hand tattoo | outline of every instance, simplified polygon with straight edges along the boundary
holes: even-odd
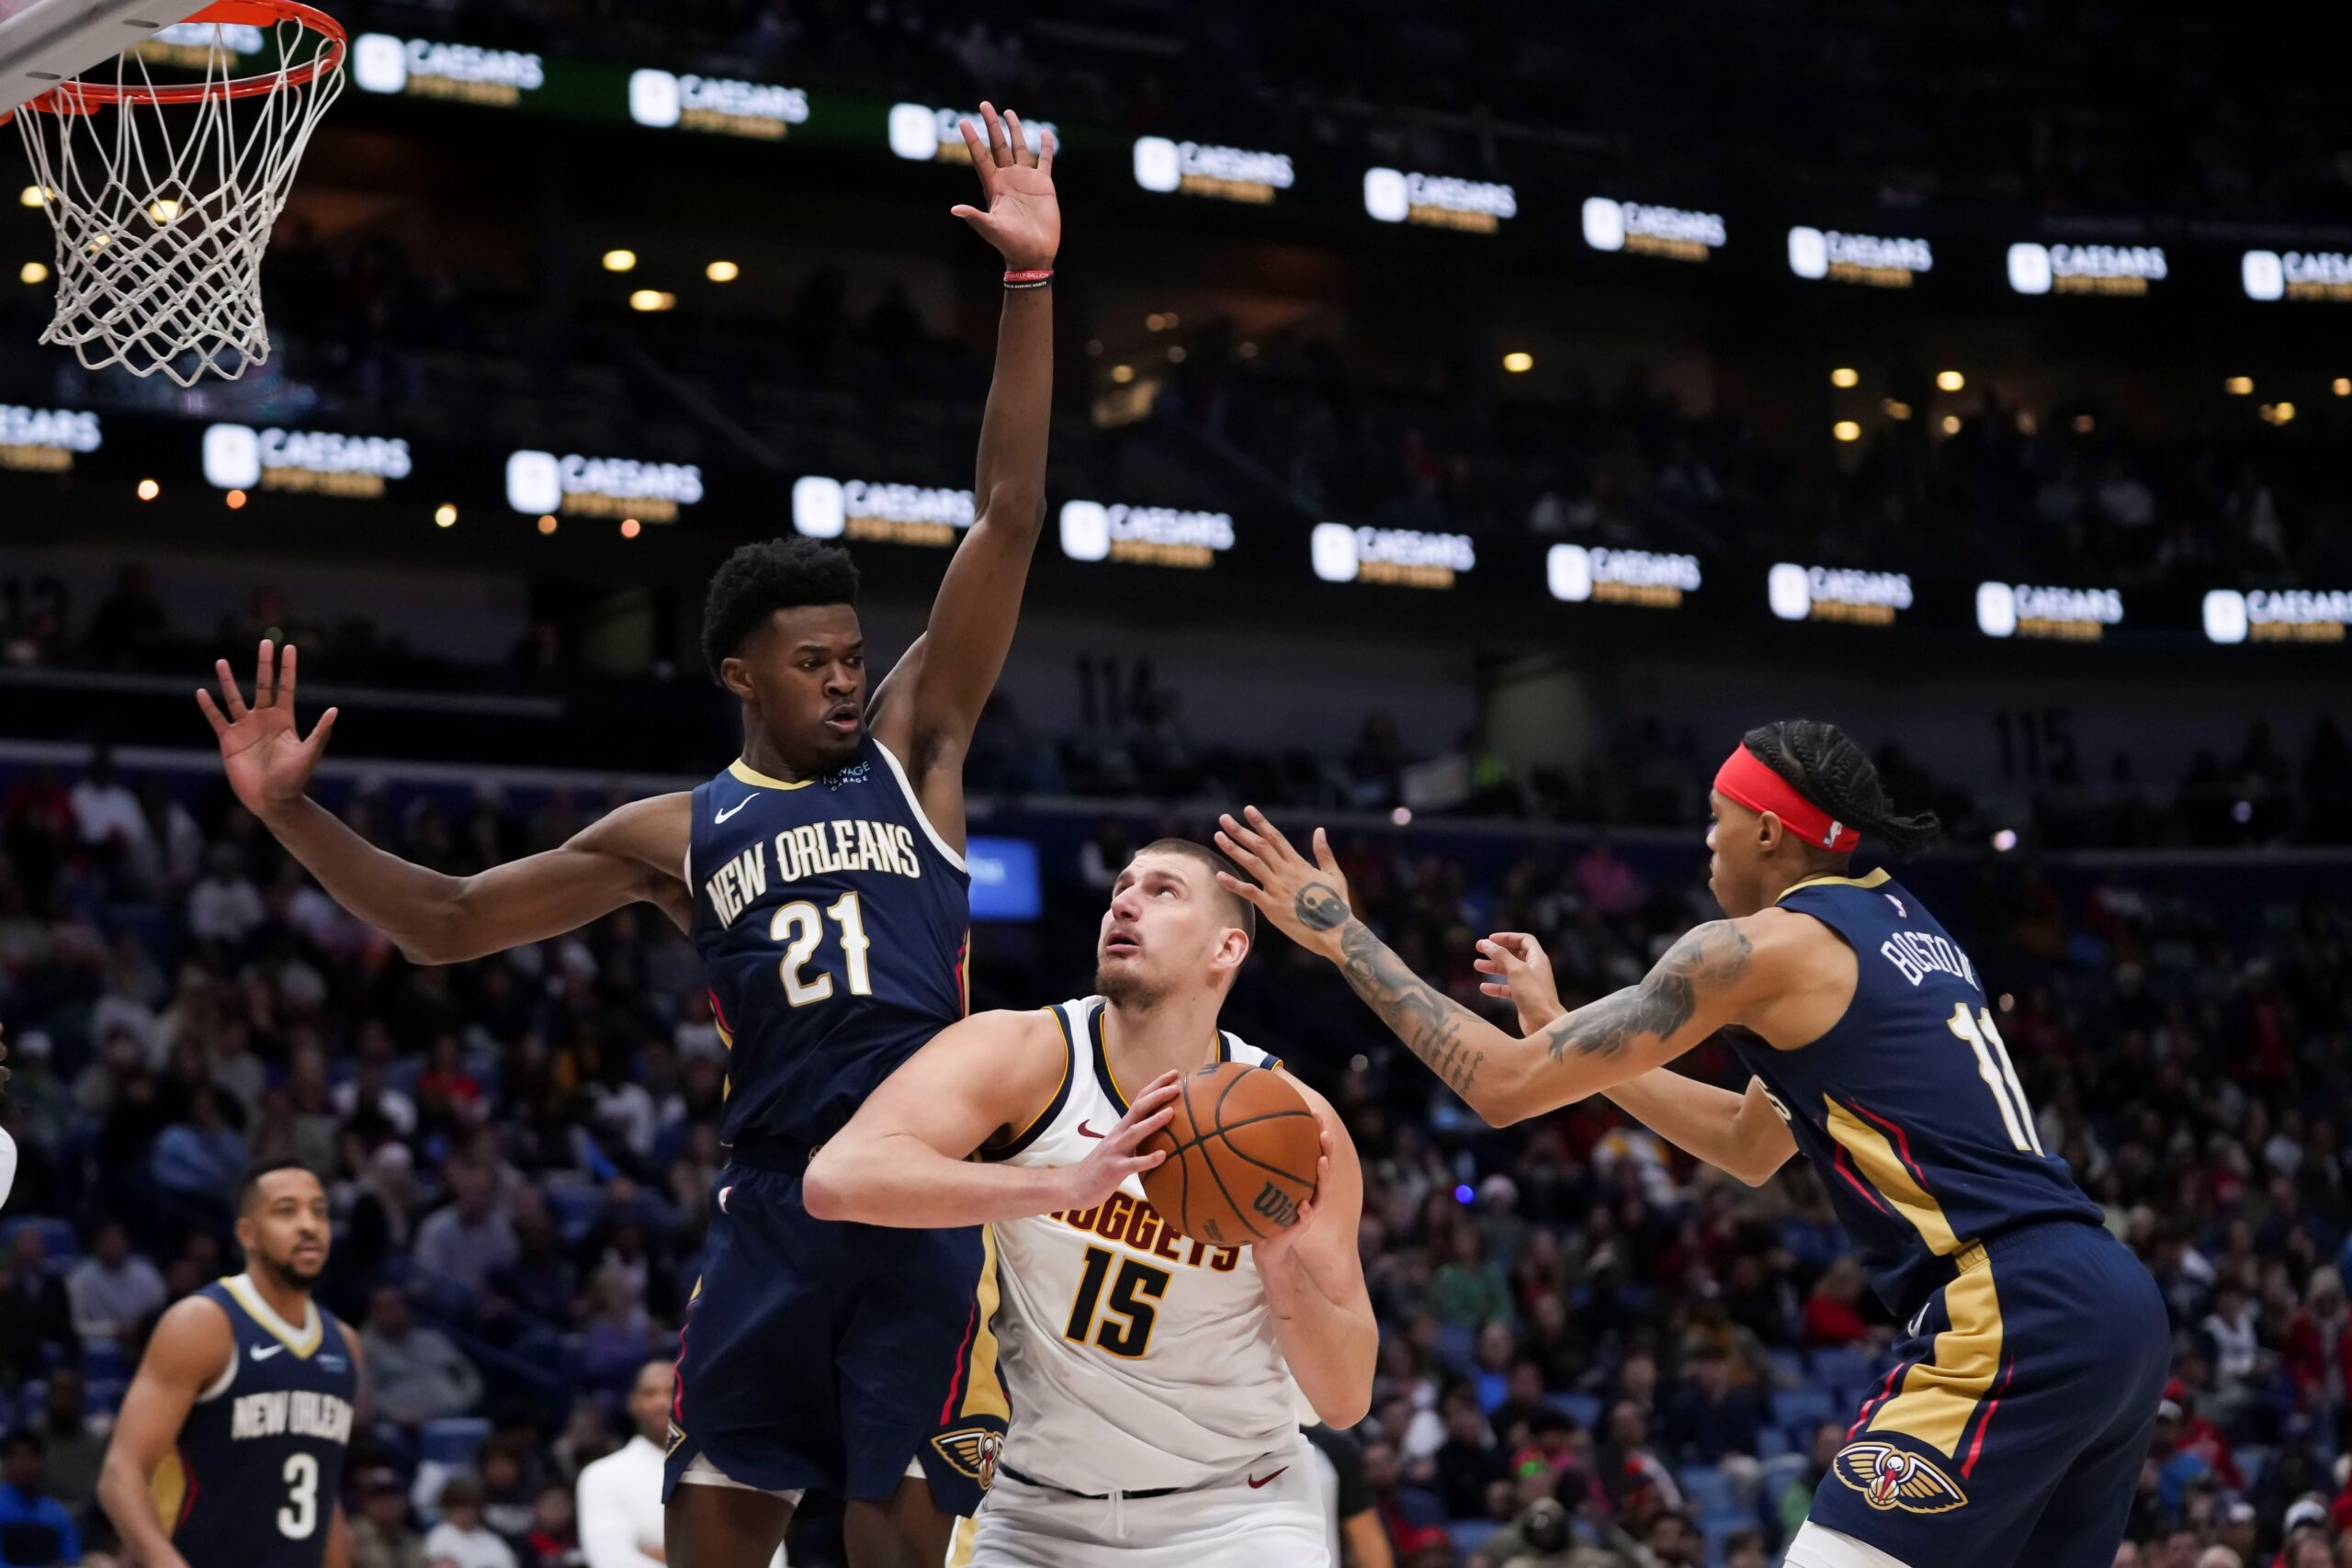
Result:
[[[1329,885],[1317,882],[1308,884],[1297,896],[1295,908],[1297,919],[1311,931],[1323,931],[1337,928],[1350,919],[1352,915],[1348,906]]]
[[[1689,1021],[1694,1011],[1699,989],[1725,984],[1742,973],[1753,951],[1751,942],[1729,920],[1716,920],[1694,928],[1673,945],[1645,979],[1570,1013],[1544,1032],[1550,1055],[1556,1062],[1571,1049],[1584,1055],[1612,1055],[1639,1035],[1666,1039]]]
[[[1468,1098],[1487,1053],[1464,1044],[1464,1026],[1481,1027],[1482,1020],[1419,978],[1361,921],[1349,918],[1341,933],[1341,968],[1352,987],[1380,1016],[1404,1043],[1459,1095]],[[1306,919],[1306,893],[1300,899],[1301,919]]]

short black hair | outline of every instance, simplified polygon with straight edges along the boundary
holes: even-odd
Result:
[[[1257,933],[1256,909],[1250,902],[1215,882],[1215,874],[1221,872],[1242,880],[1247,880],[1235,863],[1215,849],[1192,840],[1175,838],[1160,838],[1140,848],[1131,859],[1158,852],[1190,857],[1210,870],[1214,892],[1226,906],[1231,925],[1240,930],[1254,948]]]
[[[1762,725],[1746,733],[1742,744],[1814,805],[1827,812],[1834,819],[1874,838],[1899,858],[1916,855],[1933,844],[1941,828],[1934,813],[1901,814],[1887,795],[1875,765],[1861,747],[1833,724],[1801,717]]]
[[[859,574],[848,551],[841,546],[800,536],[786,536],[738,547],[712,576],[707,594],[702,634],[703,651],[711,678],[718,681],[721,662],[738,653],[743,641],[777,610],[805,605],[855,604]]]
[[[302,1159],[290,1154],[254,1158],[241,1171],[234,1190],[233,1213],[241,1217],[258,1192],[261,1182],[266,1176],[282,1170],[296,1169],[316,1176],[316,1172]]]

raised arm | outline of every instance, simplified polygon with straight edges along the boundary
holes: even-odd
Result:
[[[1751,1186],[1759,1186],[1797,1152],[1793,1136],[1756,1078],[1742,1094],[1695,1080],[1667,1066],[1616,1084],[1605,1092],[1618,1106],[1667,1141]],[[1533,1035],[1557,1021],[1566,1010],[1559,1002],[1547,954],[1530,933],[1499,931],[1480,942],[1476,970],[1489,977],[1479,987],[1485,994],[1514,1002],[1524,1035]]]
[[[1543,1031],[1521,1037],[1498,1027],[1418,977],[1350,908],[1344,879],[1319,828],[1314,836],[1315,862],[1309,862],[1253,807],[1245,822],[1226,815],[1217,843],[1258,881],[1253,885],[1220,873],[1220,883],[1248,899],[1295,941],[1332,961],[1397,1036],[1489,1123],[1500,1126],[1603,1091],[1675,1058],[1726,1025],[1739,1022],[1780,984],[1777,932],[1763,917],[1708,922],[1683,935],[1642,981],[1568,1013]]]
[[[1017,1167],[969,1159],[997,1134],[1016,1135],[1053,1098],[1069,1059],[1057,1029],[1042,1012],[980,1013],[950,1026],[888,1077],[845,1126],[811,1159],[803,1187],[805,1205],[815,1219],[913,1228],[945,1228],[1091,1207],[1103,1201],[1127,1176],[1159,1165],[1165,1154],[1136,1155],[1136,1145],[1168,1122],[1179,1075],[1164,1074],[1137,1096],[1125,1118],[1078,1163],[1068,1167]]]
[[[174,1306],[161,1318],[122,1404],[104,1458],[96,1497],[114,1527],[130,1559],[142,1568],[188,1568],[159,1517],[150,1483],[158,1465],[175,1450],[179,1430],[200,1392],[220,1377],[234,1354],[234,1341],[225,1312],[208,1299],[191,1296]]]
[[[295,727],[297,649],[259,646],[254,702],[249,708],[225,660],[217,662],[222,703],[200,689],[197,698],[220,745],[226,774],[238,797],[344,908],[392,939],[413,963],[437,964],[461,961],[572,931],[631,901],[656,902],[682,930],[690,920],[692,903],[684,864],[690,838],[691,795],[677,792],[622,806],[560,847],[461,878],[438,873],[373,847],[305,794],[339,710],[328,708],[305,739]]]
[[[1034,551],[1043,525],[1052,379],[1052,288],[1008,286],[1003,299],[994,373],[981,426],[975,484],[975,520],[951,559],[930,615],[925,638],[909,656],[913,678],[876,713],[876,735],[915,772],[926,810],[935,824],[961,838],[961,759],[1009,651]],[[967,120],[961,127],[981,182],[986,209],[959,205],[954,210],[997,248],[1008,271],[1047,273],[1053,266],[1060,237],[1060,219],[1052,176],[1055,146],[1049,131],[1035,154],[1028,152],[1018,117],[982,105],[985,133]]]

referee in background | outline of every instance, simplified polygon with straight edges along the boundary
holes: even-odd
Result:
[[[1335,1568],[1396,1568],[1392,1548],[1364,1475],[1361,1449],[1351,1436],[1319,1424],[1302,1428],[1317,1452],[1317,1469],[1321,1482],[1331,1562]]]

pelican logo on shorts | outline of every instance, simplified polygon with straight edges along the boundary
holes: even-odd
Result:
[[[1933,1462],[1882,1441],[1855,1442],[1841,1450],[1833,1461],[1832,1471],[1844,1484],[1860,1493],[1874,1510],[1934,1515],[1965,1506],[1969,1500],[1955,1483]]]
[[[984,1491],[992,1488],[1004,1440],[1002,1433],[989,1427],[973,1427],[940,1433],[933,1438],[933,1447],[949,1464],[960,1473],[977,1482]]]
[[[686,1439],[686,1433],[673,1421],[668,1425],[664,1453],[665,1459],[675,1453]]]

